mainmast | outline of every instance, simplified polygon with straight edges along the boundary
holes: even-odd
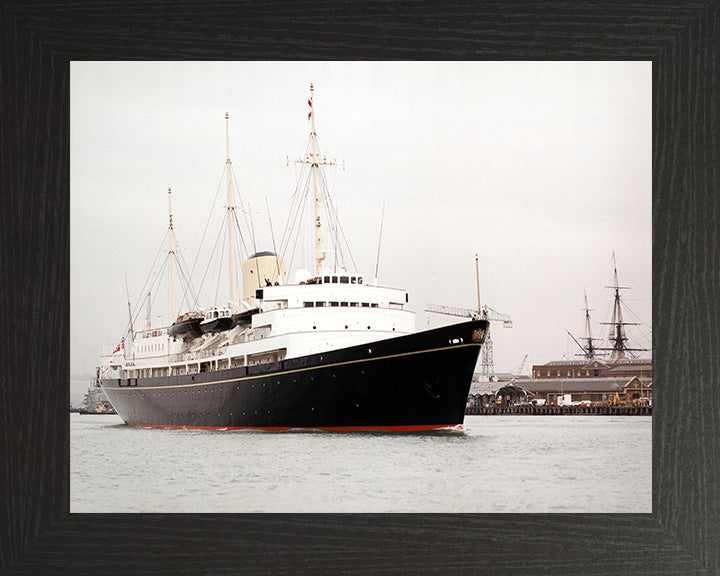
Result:
[[[607,288],[614,288],[614,301],[611,325],[613,326],[609,335],[609,340],[612,345],[611,359],[621,359],[625,357],[626,348],[625,343],[627,339],[624,328],[624,324],[622,316],[622,310],[620,302],[620,289],[626,289],[628,288],[619,286],[618,276],[615,258],[615,254],[613,252],[614,280],[614,285]]]
[[[317,141],[313,103],[314,88],[312,82],[310,85],[310,98],[308,102],[311,108],[309,115],[311,122],[311,167],[313,183],[314,201],[315,261],[315,270],[316,274],[322,274],[322,265],[326,255],[323,249],[324,236],[322,228],[321,217],[322,194],[318,184],[318,173],[319,165]]]
[[[322,211],[324,178],[320,175],[320,166],[334,166],[338,164],[333,160],[328,160],[326,156],[321,156],[319,148],[315,124],[314,103],[313,105],[314,86],[310,83],[310,98],[307,103],[311,108],[307,118],[311,121],[310,148],[310,153],[306,155],[304,159],[298,159],[295,163],[309,164],[311,168],[314,202],[314,217],[313,221],[314,237],[315,273],[319,275],[323,270],[323,263],[327,254],[324,248],[324,235],[322,221]]]
[[[235,219],[232,189],[232,165],[230,157],[229,136],[229,115],[226,111],[226,161],[227,183],[227,219],[229,250],[230,290],[230,308],[234,313],[237,300],[237,276],[236,271],[235,242]]]
[[[174,237],[172,217],[171,192],[171,189],[169,186],[168,191],[169,221],[168,238],[169,273],[170,291],[170,322],[172,323],[176,318],[175,291],[175,254]]]
[[[613,254],[614,278],[614,285],[605,287],[614,289],[614,301],[612,317],[612,322],[603,324],[612,326],[608,337],[611,347],[604,349],[610,351],[610,360],[624,359],[627,353],[637,351],[642,352],[646,349],[628,348],[626,344],[627,338],[624,327],[628,325],[637,325],[634,323],[628,323],[623,321],[620,293],[620,289],[626,289],[630,288],[619,286],[617,269],[614,251]]]

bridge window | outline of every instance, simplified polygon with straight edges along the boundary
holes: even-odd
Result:
[[[339,306],[339,302],[335,301],[330,301],[329,304],[330,306],[334,306],[335,307]]]
[[[305,301],[303,304],[304,307],[313,307],[314,305],[314,303],[313,302]]]
[[[316,302],[315,305],[317,307],[323,307],[325,306],[325,302]]]
[[[323,280],[324,283],[330,283],[331,279],[330,281],[330,276],[325,276]]]
[[[347,276],[341,276],[340,279],[340,283],[347,284],[349,283],[349,277]]]

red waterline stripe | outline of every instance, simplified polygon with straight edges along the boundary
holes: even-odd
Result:
[[[395,426],[360,426],[338,427],[242,427],[220,426],[192,426],[170,425],[132,424],[127,425],[140,428],[163,429],[198,430],[226,431],[227,430],[252,430],[269,431],[312,430],[338,432],[381,431],[392,432],[412,432],[444,429],[462,431],[463,425],[417,425]]]

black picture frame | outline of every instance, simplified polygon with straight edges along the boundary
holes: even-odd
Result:
[[[0,176],[3,194],[0,212],[0,314],[3,337],[0,343],[0,573],[5,574],[376,574],[599,574],[720,575],[720,411],[718,334],[720,271],[718,266],[719,114],[718,1],[470,2],[433,3],[426,0],[393,2],[210,2],[110,1],[99,3],[6,0],[0,7]],[[345,59],[650,60],[653,64],[653,273],[654,381],[652,514],[383,514],[377,515],[239,514],[69,514],[69,200],[69,63],[74,60],[137,60]]]

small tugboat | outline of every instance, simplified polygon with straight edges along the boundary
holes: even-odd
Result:
[[[96,376],[92,381],[83,399],[82,403],[75,412],[82,414],[116,414],[116,412],[102,388],[100,382],[100,368],[97,368]]]
[[[324,237],[325,219],[337,218],[325,183],[324,168],[335,164],[320,152],[315,123],[312,84],[309,103],[311,130],[306,156],[300,159],[302,188],[298,188],[288,221],[288,230],[301,221],[305,205],[312,205],[308,228],[313,233],[314,271],[296,269],[294,284],[287,281],[282,255],[273,251],[255,252],[242,265],[243,293],[239,296],[235,250],[237,224],[228,136],[227,141],[227,238],[230,287],[229,301],[207,310],[198,335],[194,328],[180,331],[180,326],[127,333],[123,347],[107,345],[102,356],[103,389],[126,424],[144,427],[284,430],[291,429],[411,431],[462,427],[471,380],[488,327],[487,319],[474,318],[441,328],[415,332],[415,313],[407,308],[409,298],[406,290],[369,284],[363,274],[338,261],[338,245],[327,251]],[[280,253],[294,255],[293,241],[282,240]],[[171,279],[174,272],[174,246],[168,246]],[[331,220],[332,239],[338,239],[338,222]],[[171,318],[176,318],[172,296]],[[336,256],[331,266],[326,256]],[[226,136],[230,132],[226,113]]]

